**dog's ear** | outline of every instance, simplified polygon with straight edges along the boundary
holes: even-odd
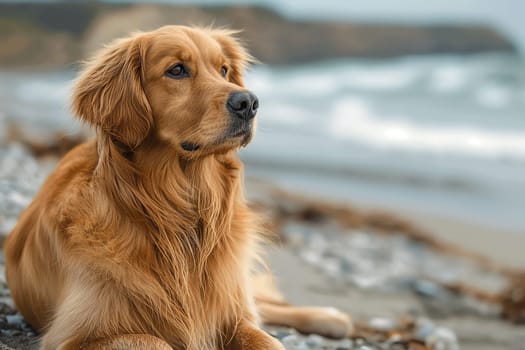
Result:
[[[144,71],[143,66],[146,50],[144,40],[139,34],[132,37],[115,41],[100,51],[94,58],[87,62],[83,71],[77,80],[73,90],[72,107],[74,112],[81,120],[98,128],[103,132],[132,149],[139,145],[148,134],[153,122],[152,111],[142,86]]]
[[[211,34],[221,46],[225,55],[229,58],[231,65],[229,72],[229,80],[240,86],[244,87],[244,82],[243,78],[244,72],[249,65],[258,61],[251,55],[250,55],[246,49],[236,37],[239,31],[223,29],[213,29]]]

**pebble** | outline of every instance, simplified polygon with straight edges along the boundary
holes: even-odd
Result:
[[[430,320],[426,318],[421,318],[416,321],[416,329],[414,333],[415,338],[419,340],[424,341],[434,332],[435,328],[435,327],[434,323]]]
[[[368,323],[370,327],[378,331],[383,331],[383,332],[392,330],[396,328],[397,324],[392,319],[377,317],[373,318],[371,318]]]
[[[304,340],[298,339],[300,338],[296,335],[291,334],[283,338],[281,341],[287,350],[293,349],[296,350],[306,350],[311,349],[306,343]]]
[[[353,348],[353,344],[352,340],[348,339],[342,339],[341,341],[340,339],[338,346],[337,344],[336,350],[352,349]]]
[[[365,345],[360,347],[357,349],[362,350],[374,350],[374,348],[373,348]]]
[[[269,331],[270,334],[271,335],[276,338],[280,340],[281,340],[287,336],[291,334],[290,333],[289,331],[279,330],[273,330]]]
[[[17,313],[18,314],[11,315],[7,315],[6,318],[7,322],[9,325],[20,324],[22,323],[23,319],[21,315]]]
[[[312,334],[308,335],[300,334],[295,329],[271,326],[265,326],[266,331],[267,331],[276,338],[280,339],[284,346],[288,350],[354,350],[359,348],[354,346],[354,342],[350,339],[331,339],[323,337],[319,335]]]
[[[443,293],[443,288],[437,285],[436,283],[424,280],[414,280],[413,287],[415,292],[422,296],[429,297],[435,297],[433,298],[439,297],[439,295]]]
[[[308,336],[308,337],[306,340],[306,345],[307,345],[311,348],[315,348],[321,346],[321,345],[324,341],[324,338],[318,335],[312,334]]]
[[[457,338],[454,332],[447,328],[441,327],[437,327],[426,339],[426,343],[431,346],[433,350],[459,350],[459,346]]]

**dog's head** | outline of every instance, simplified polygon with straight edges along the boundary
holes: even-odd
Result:
[[[82,120],[98,128],[117,142],[134,150],[148,138],[155,138],[170,145],[182,155],[193,158],[214,153],[220,153],[245,145],[251,140],[254,130],[254,119],[259,103],[257,97],[244,87],[243,71],[251,59],[249,55],[233,36],[231,31],[193,28],[178,26],[167,26],[151,32],[136,34],[128,38],[115,41],[105,48],[89,62],[77,81],[73,93],[73,110]]]

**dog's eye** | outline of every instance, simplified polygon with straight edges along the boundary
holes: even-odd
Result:
[[[224,78],[225,76],[226,78],[228,71],[228,70],[226,66],[222,66],[221,68],[221,72]]]
[[[180,79],[189,76],[189,72],[183,64],[177,64],[166,71],[165,75],[171,78],[176,79]]]

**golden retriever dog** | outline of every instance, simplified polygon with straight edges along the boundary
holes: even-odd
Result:
[[[95,140],[79,146],[67,154],[47,180],[30,206],[23,212],[17,225],[5,242],[7,280],[17,307],[29,323],[42,334],[41,349],[186,349],[191,350],[236,349],[241,350],[284,349],[280,342],[260,329],[261,322],[291,326],[303,332],[314,332],[333,337],[344,337],[352,327],[348,316],[330,308],[293,307],[285,303],[273,287],[254,273],[260,237],[256,217],[244,200],[242,165],[237,154],[239,148],[249,143],[254,132],[258,98],[244,87],[243,72],[251,58],[229,31],[178,26],[167,26],[151,32],[138,33],[110,44],[88,62],[76,82],[73,93],[73,112],[84,122],[94,127],[98,133]]]

